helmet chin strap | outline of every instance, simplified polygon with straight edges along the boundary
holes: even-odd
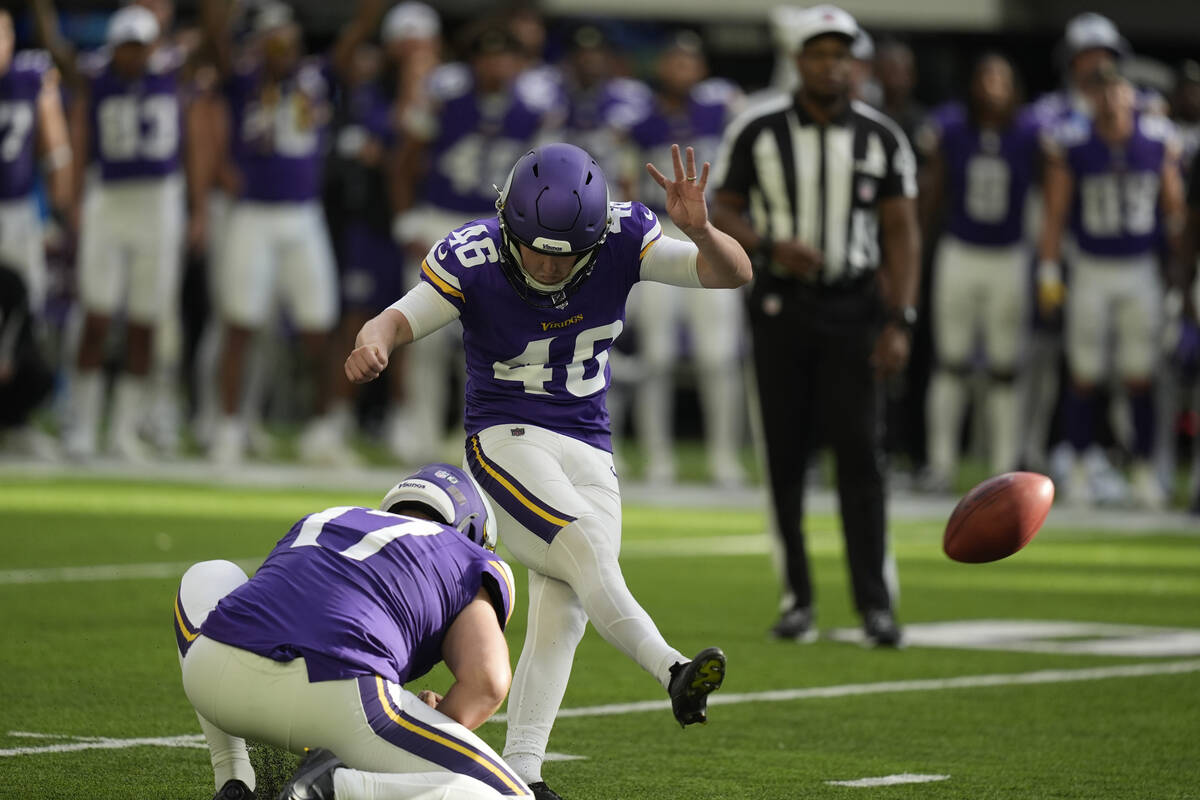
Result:
[[[519,266],[524,281],[531,287],[541,292],[550,293],[560,291],[569,284],[575,276],[591,262],[592,251],[584,252],[576,261],[569,273],[560,281],[550,284],[544,283],[536,279],[525,269],[520,252],[520,244],[515,237],[509,237],[509,249],[515,261]]]

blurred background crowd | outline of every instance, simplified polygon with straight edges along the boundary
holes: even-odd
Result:
[[[644,173],[647,160],[665,169],[671,144],[693,145],[699,159],[717,161],[724,131],[741,111],[794,88],[795,8],[751,1],[733,9],[710,1],[650,9],[635,3],[439,3],[144,0],[121,8],[83,0],[32,0],[0,9],[0,446],[8,457],[69,461],[207,458],[223,468],[250,459],[293,459],[336,467],[390,459],[408,464],[460,458],[462,369],[456,325],[403,351],[384,381],[353,387],[340,370],[360,325],[412,287],[429,246],[466,221],[495,213],[496,194],[514,160],[534,143],[565,139],[590,151],[607,173],[613,200],[636,199],[661,212],[661,192]],[[894,482],[937,493],[960,486],[963,458],[996,472],[1022,467],[1048,472],[1079,502],[1161,507],[1200,503],[1199,349],[1191,273],[1169,247],[1170,225],[1155,227],[1155,277],[1136,290],[1150,295],[1153,352],[1132,368],[1121,359],[1128,325],[1120,294],[1093,315],[1112,319],[1112,345],[1094,377],[1095,430],[1076,437],[1062,312],[1039,269],[1044,151],[1064,123],[1090,126],[1105,84],[1130,88],[1111,102],[1160,125],[1186,186],[1200,134],[1200,20],[1185,4],[1105,8],[1107,17],[1064,2],[848,4],[865,30],[855,43],[855,96],[894,119],[912,142],[919,163],[924,269],[910,364],[889,386],[887,430]],[[746,482],[754,427],[743,368],[747,346],[740,294],[642,284],[634,293],[609,400],[622,451],[636,454],[641,478],[665,485],[679,479],[679,440],[699,440],[706,479],[726,487]],[[955,113],[1029,130],[1018,264],[1005,280],[950,291],[961,244],[944,231],[956,164],[946,126]],[[987,193],[965,201],[987,215]],[[1069,292],[1072,279],[1070,254],[1061,257]]]

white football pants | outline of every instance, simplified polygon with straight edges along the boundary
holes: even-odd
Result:
[[[47,289],[47,273],[42,224],[38,214],[34,199],[29,197],[0,201],[0,261],[17,271],[24,281],[32,314],[39,319],[44,312]]]
[[[651,618],[635,600],[626,585],[618,561],[621,533],[621,508],[618,484],[611,454],[573,438],[529,425],[491,426],[468,440],[465,463],[488,494],[498,521],[498,537],[529,571],[529,616],[525,642],[515,671],[508,706],[508,727],[504,758],[526,782],[538,782],[549,736],[566,688],[575,651],[589,620],[607,641],[668,687],[671,665],[688,660],[666,643]]]
[[[87,311],[107,316],[113,316],[124,303],[128,318],[152,326],[160,320],[165,307],[177,312],[185,220],[183,178],[177,174],[162,178],[111,182],[92,181],[86,188],[82,212],[78,259],[78,280],[82,305]]]
[[[1066,350],[1072,377],[1079,383],[1096,384],[1106,373],[1110,325],[1115,338],[1115,350],[1112,360],[1116,376],[1123,381],[1145,381],[1154,375],[1158,345],[1158,333],[1162,315],[1163,290],[1154,254],[1121,258],[1102,258],[1077,251],[1073,257],[1065,313]]]
[[[347,766],[334,772],[334,790],[339,800],[477,800],[481,798],[528,797],[532,792],[482,739],[396,684],[377,676],[309,683],[305,659],[279,662],[209,639],[197,631],[220,598],[247,580],[239,566],[227,561],[206,561],[192,566],[183,576],[176,602],[176,628],[185,692],[195,708],[210,749],[217,789],[235,777],[253,788],[255,783],[244,740],[249,737],[299,754],[306,747],[331,749]]]
[[[930,467],[936,472],[951,478],[958,462],[958,438],[967,396],[967,378],[978,336],[982,333],[984,358],[993,378],[986,393],[992,471],[1003,472],[1014,468],[1018,458],[1019,435],[1015,375],[1018,355],[1025,340],[1024,329],[1027,312],[1028,258],[1024,247],[979,247],[945,234],[937,249],[933,300],[933,328],[937,363],[928,398]]]

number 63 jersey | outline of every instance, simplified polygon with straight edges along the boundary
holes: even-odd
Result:
[[[466,224],[435,244],[422,264],[421,276],[460,312],[467,369],[465,423],[468,437],[494,425],[530,424],[572,437],[611,452],[610,425],[604,398],[610,381],[608,351],[623,329],[627,296],[639,278],[642,259],[663,234],[655,214],[640,203],[610,203],[610,230],[596,257],[590,275],[561,307],[544,309],[531,306],[510,286],[499,264],[502,244],[498,218],[482,219]]]

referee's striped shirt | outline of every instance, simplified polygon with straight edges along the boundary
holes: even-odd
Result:
[[[842,113],[823,126],[813,119],[792,95],[766,100],[749,108],[726,129],[712,182],[721,190],[746,197],[751,223],[758,234],[774,241],[795,239],[824,252],[824,265],[817,279],[824,286],[856,285],[879,267],[881,257],[878,208],[879,201],[893,197],[915,198],[917,191],[915,159],[907,138],[892,119],[861,102],[851,101]],[[782,276],[788,274],[775,264],[771,270]]]

